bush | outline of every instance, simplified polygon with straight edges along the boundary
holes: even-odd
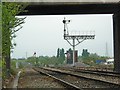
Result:
[[[11,68],[16,68],[16,60],[11,60]]]
[[[36,66],[40,66],[51,65],[56,65],[56,66],[60,64],[63,64],[64,60],[63,58],[58,58],[54,56],[52,57],[44,56],[46,57],[43,56],[39,56],[41,57],[31,58],[27,58],[29,59],[25,61],[29,63],[30,63]]]
[[[23,62],[19,62],[18,67],[19,65],[20,70],[21,69],[25,66],[21,63]]]
[[[15,68],[11,68],[10,71],[11,74],[15,76],[17,74],[17,70]]]

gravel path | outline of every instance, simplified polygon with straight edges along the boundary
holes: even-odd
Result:
[[[20,77],[19,80],[18,88],[66,88],[58,83],[56,83],[58,82],[53,79],[49,77],[42,74],[40,74],[32,69],[33,68],[27,68],[23,71],[25,72],[22,72]]]

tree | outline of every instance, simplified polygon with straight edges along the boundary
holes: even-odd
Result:
[[[87,49],[83,49],[82,56],[84,58],[88,57],[90,53],[89,53]]]
[[[62,64],[65,59],[65,55],[63,47],[62,49],[58,48],[57,51],[57,57],[61,64]]]
[[[8,2],[4,2],[3,4],[2,2],[2,59],[5,65],[5,67],[7,71],[7,76],[11,75],[10,74],[10,54],[12,51],[15,45],[16,47],[16,44],[11,42],[13,41],[12,40],[17,36],[14,34],[22,28],[22,26],[20,26],[24,23],[24,19],[26,18],[19,18],[15,16],[18,15],[21,11],[22,13],[27,5],[23,3]]]
[[[57,58],[60,58],[65,59],[65,55],[63,47],[62,49],[58,48],[57,51]]]
[[[62,49],[64,48],[60,49],[60,58],[64,60],[65,58],[64,49]]]
[[[0,11],[0,61],[2,58],[2,12]],[[0,10],[2,9],[2,5],[0,1]],[[2,66],[2,65],[1,64],[1,66]]]
[[[64,61],[65,59],[65,55],[63,47],[61,50],[61,56],[63,59]]]
[[[60,56],[60,49],[58,47],[57,52],[57,58],[61,57]]]
[[[72,52],[72,49],[70,47],[68,51],[71,52]]]

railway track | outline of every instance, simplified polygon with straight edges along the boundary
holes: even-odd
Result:
[[[61,70],[70,71],[71,73],[75,73],[80,75],[83,76],[91,78],[96,79],[102,80],[108,82],[118,84],[120,85],[120,74],[112,72],[99,71],[97,72],[98,71],[89,70],[85,70],[81,69],[83,70],[71,68],[62,68],[58,67],[60,68],[56,68]]]
[[[73,71],[78,72],[87,73],[99,75],[110,76],[115,77],[119,77],[120,79],[120,74],[115,72],[110,72],[102,71],[98,71],[86,70],[73,69],[70,70]]]
[[[104,71],[92,70],[87,70],[76,68],[63,68],[60,67],[56,69],[60,69],[72,71],[84,73],[88,73],[92,74],[101,75],[107,76],[118,77],[120,78],[120,73],[114,72],[110,71],[112,72],[108,71]]]
[[[113,68],[101,68],[89,67],[54,67],[57,68],[61,68],[65,69],[63,68],[72,69],[76,69],[81,70],[92,71],[101,72],[101,71],[110,73],[114,73],[118,74],[118,73],[113,71]]]
[[[75,85],[65,81],[59,78],[55,77],[55,76],[45,72],[44,70],[38,70],[38,68],[36,69],[37,68],[33,68],[34,70],[38,72],[48,76],[56,80],[68,89],[77,90],[83,90],[83,89]]]
[[[37,71],[41,73],[43,73],[53,78],[54,76],[55,79],[61,81],[59,82],[63,81],[62,84],[64,82],[66,84],[70,86],[68,87],[71,87],[75,89],[90,88],[119,88],[119,85],[114,83],[104,81],[91,78],[87,77],[81,76],[78,74],[72,73],[69,71],[60,70],[56,69],[46,68],[37,68]]]
[[[82,67],[77,67],[75,68],[70,68],[76,70],[80,70],[81,72],[81,70],[93,72],[105,73],[105,74],[109,73],[108,74],[120,75],[120,73],[118,73],[114,71],[113,70],[112,68],[111,70],[106,68],[107,69],[94,68],[88,69],[88,67],[86,68],[87,67],[81,68]]]

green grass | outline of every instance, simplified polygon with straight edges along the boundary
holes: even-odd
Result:
[[[24,65],[22,63],[26,62],[26,60],[11,60],[11,66],[12,68],[16,68],[16,64],[18,61],[18,65],[19,69],[24,68]]]

